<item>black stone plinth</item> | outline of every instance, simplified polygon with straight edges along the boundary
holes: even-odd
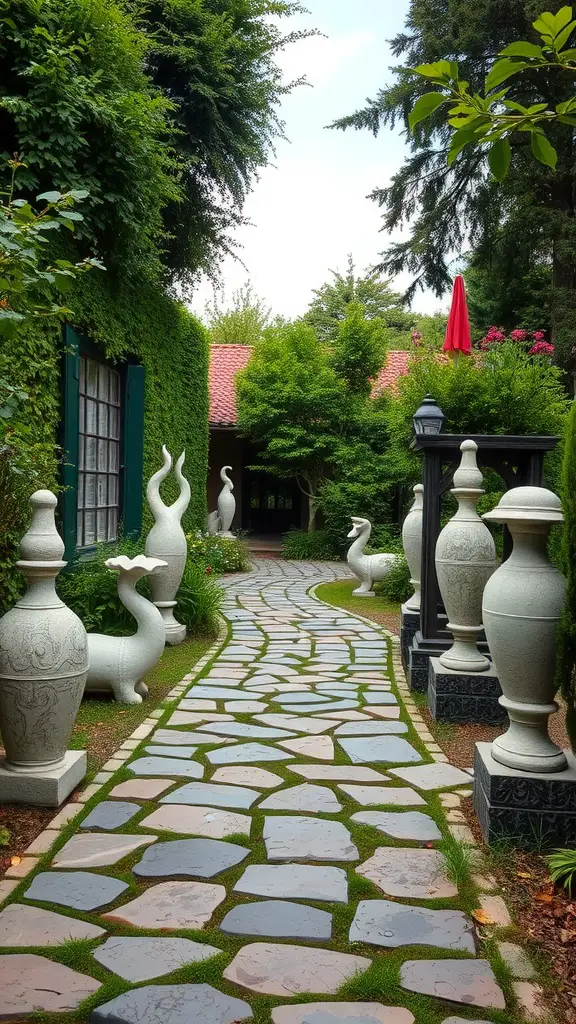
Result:
[[[437,657],[454,645],[453,637],[447,630],[443,629],[441,638],[424,638],[420,630],[415,634],[410,648],[408,652],[408,662],[407,679],[410,689],[419,692],[428,693],[428,662],[431,657]],[[482,633],[482,638],[478,645],[479,650],[488,656],[489,652]],[[445,614],[439,621],[447,622]]]
[[[477,743],[475,750],[474,777],[474,809],[485,839],[489,844],[504,841],[523,849],[539,850],[555,847],[570,847],[576,845],[576,760],[571,752],[565,751],[569,768],[557,773],[541,773],[523,772],[501,765],[491,757],[491,743]]]
[[[420,615],[418,611],[414,611],[406,609],[406,604],[401,605],[401,621],[400,625],[401,651],[402,662],[406,672],[408,668],[409,650],[412,644],[413,639],[420,626]]]
[[[498,704],[498,699],[501,695],[501,690],[494,666],[482,673],[463,673],[444,668],[437,657],[430,657],[428,661],[428,703],[432,717],[436,720],[458,723],[503,724],[508,720],[507,712]]]

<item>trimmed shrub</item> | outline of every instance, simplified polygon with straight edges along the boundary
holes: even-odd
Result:
[[[410,581],[410,572],[405,558],[399,554],[392,568],[384,580],[379,583],[375,584],[375,590],[378,595],[383,597],[390,601],[402,603],[406,601],[413,591]]]
[[[284,537],[283,557],[287,559],[300,560],[340,560],[340,554],[325,531],[306,532],[297,530],[290,530]]]
[[[237,538],[227,538],[216,535],[210,535],[198,531],[186,535],[190,560],[211,572],[219,574],[250,571],[250,564],[249,551],[246,542]]]
[[[116,545],[102,544],[97,546],[90,558],[80,559],[58,577],[57,588],[60,597],[82,620],[88,632],[99,632],[111,635],[129,635],[135,631],[135,620],[122,604],[117,593],[118,573],[107,569],[104,563],[109,558],[123,554],[132,557],[142,553],[142,543],[123,540]],[[218,613],[222,599],[222,593],[216,582],[207,575],[204,566],[194,565],[189,558],[178,594],[177,619],[185,624],[189,632],[215,635],[218,628]],[[138,591],[150,598],[149,582],[144,577],[137,585]]]

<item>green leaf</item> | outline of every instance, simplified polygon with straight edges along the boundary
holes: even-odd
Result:
[[[503,56],[514,56],[543,58],[542,48],[539,46],[526,41],[522,41],[512,43],[499,52]]]
[[[576,22],[572,21],[554,38],[554,45],[557,51],[561,50],[563,46],[567,43],[576,26]]]
[[[569,61],[576,61],[576,48],[572,48],[570,49],[564,50],[558,55],[559,59],[562,63]]]
[[[445,60],[441,60],[433,63],[420,65],[413,69],[415,73],[427,78],[450,80],[452,69],[451,63]]]
[[[527,62],[513,60],[506,58],[496,62],[487,76],[485,82],[485,92],[489,92],[504,81],[530,66]]]
[[[447,162],[449,166],[451,165],[464,147],[471,142],[477,139],[477,133],[475,127],[470,126],[460,129],[453,134],[447,158]]]
[[[492,145],[489,151],[488,158],[490,169],[494,177],[498,181],[502,181],[506,176],[509,168],[511,157],[511,146],[508,138],[501,138]]]
[[[48,191],[37,195],[36,199],[37,201],[44,200],[49,203],[56,203],[62,198],[62,194],[57,191]]]
[[[531,146],[534,157],[541,163],[554,169],[556,168],[558,158],[557,153],[544,134],[533,130],[531,137]]]
[[[409,124],[411,131],[419,123],[430,115],[440,106],[446,102],[446,98],[443,94],[435,92],[429,92],[420,97],[416,102],[409,116]]]
[[[66,210],[68,211],[61,211],[59,215],[61,218],[73,221],[82,221],[84,220],[83,216],[79,213],[74,211]]]
[[[572,125],[576,125],[576,115],[559,115],[558,120],[562,123]]]

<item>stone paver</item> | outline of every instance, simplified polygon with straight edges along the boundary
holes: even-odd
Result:
[[[429,960],[405,961],[401,968],[401,984],[405,989],[447,1001],[472,1006],[505,1009],[505,999],[487,960],[447,960]]]
[[[53,867],[66,868],[103,867],[115,864],[142,846],[156,842],[157,836],[145,835],[140,836],[125,834],[88,833],[73,836],[57,853],[52,862]]]
[[[0,1015],[23,1020],[36,1005],[68,1017],[80,1000],[95,991],[89,1024],[235,1024],[261,1018],[276,1024],[415,1024],[409,992],[420,992],[415,1016],[455,1024],[459,1004],[463,1018],[493,1016],[479,1008],[502,1009],[505,1000],[488,963],[475,957],[474,932],[438,844],[444,828],[472,843],[458,800],[471,787],[471,775],[446,763],[402,681],[398,689],[387,665],[398,666],[399,642],[351,614],[319,604],[309,591],[316,583],[348,575],[347,565],[262,559],[253,572],[220,578],[231,635],[197,684],[206,660],[184,675],[158,710],[150,703],[147,718],[74,801],[63,808],[19,864],[10,868],[20,899],[0,913],[0,944],[7,955],[0,960]],[[57,946],[71,938],[95,939],[81,965],[86,977],[50,961],[46,978],[28,949]],[[537,1001],[538,983],[521,948],[500,941],[499,950],[511,967],[517,998],[527,1015]],[[509,921],[495,883],[481,887],[477,902],[501,922]],[[368,975],[364,1000],[362,975],[372,963],[381,965],[393,947],[406,999],[391,973]],[[77,815],[64,846],[50,863],[38,859],[60,840],[58,830]],[[125,993],[114,998],[98,992],[103,973]],[[355,999],[338,995],[344,983],[356,976]],[[407,741],[410,714],[419,739]],[[233,938],[236,955],[219,956]],[[14,898],[8,883],[0,894]],[[345,924],[337,910],[347,905]],[[261,993],[268,1008],[255,1005]],[[439,947],[447,959],[433,959]]]
[[[423,842],[438,840],[441,838],[441,833],[433,819],[428,815],[418,811],[410,812],[368,812],[358,812],[352,815],[352,820],[364,824],[371,825],[392,838],[418,841]]]
[[[253,943],[243,947],[223,973],[227,980],[255,992],[279,996],[289,996],[309,992],[335,993],[351,977],[366,970],[371,964],[370,958],[321,949],[285,944]]]
[[[133,900],[103,915],[104,920],[114,921],[149,930],[202,929],[210,919],[214,911],[226,897],[226,891],[223,885],[184,881],[169,881],[152,886]]]
[[[56,946],[71,939],[94,939],[104,934],[103,929],[89,923],[36,907],[13,903],[0,912],[0,948],[19,947]]]
[[[85,999],[89,997],[101,987],[101,983],[90,977],[79,973],[66,966],[35,954],[0,955],[0,1019],[5,1020],[15,1019],[41,1010],[53,1013],[62,1013],[73,1010]]]
[[[45,871],[36,875],[31,885],[24,893],[26,899],[53,903],[86,912],[97,909],[113,901],[129,887],[127,883],[108,876],[84,871],[56,872]]]
[[[244,787],[253,787],[265,789],[272,789],[282,784],[284,780],[279,775],[256,766],[232,766],[219,768],[212,774],[211,783],[220,783]]]
[[[379,1003],[357,1002],[319,1002],[279,1007],[272,1011],[272,1024],[413,1024],[415,1019],[413,1014],[405,1008],[383,1006]]]
[[[286,864],[288,865],[253,865],[249,866],[234,887],[234,891],[252,895],[291,899],[306,899],[322,902],[348,903],[348,889],[346,872],[342,868],[334,867],[310,865]]]
[[[342,808],[333,791],[325,786],[304,783],[300,785],[283,789],[273,794],[260,803],[259,810],[273,810],[300,811],[337,814]]]
[[[150,829],[168,831],[176,833],[219,839],[243,833],[248,836],[251,830],[252,819],[248,816],[216,808],[201,806],[192,806],[175,804],[161,807],[154,811],[141,822],[141,826]]]
[[[351,839],[349,832],[341,822],[292,815],[265,817],[263,836],[269,861],[303,860],[308,861],[357,861],[359,852]]]
[[[387,900],[364,900],[359,903],[349,931],[350,942],[362,942],[386,948],[422,945],[475,954],[474,930],[471,920],[461,912],[450,910],[438,910],[398,904]]]
[[[357,873],[367,878],[386,894],[391,896],[412,899],[424,899],[451,898],[457,895],[457,888],[447,877],[447,866],[444,856],[437,850],[390,847],[379,847],[373,856],[355,868]]]
[[[174,790],[160,801],[164,804],[171,803],[215,806],[235,809],[249,809],[255,801],[260,798],[261,794],[254,790],[237,786],[215,784],[211,783],[189,783]]]
[[[248,936],[266,936],[271,938],[300,939],[307,941],[329,941],[332,933],[332,915],[326,911],[300,904],[279,900],[271,900],[260,903],[249,903],[241,904],[229,911],[220,924],[220,930],[229,934]]]
[[[145,878],[178,876],[187,877],[211,878],[238,864],[249,855],[250,850],[235,844],[209,839],[188,839],[165,842],[160,842],[146,850],[142,858],[133,868],[134,875]]]
[[[396,805],[405,806],[423,806],[426,802],[422,796],[409,787],[364,786],[339,784],[338,788],[354,799],[358,803],[364,806]]]
[[[208,984],[184,984],[180,985],[157,985],[145,986],[123,994],[92,1011],[89,1024],[161,1024],[192,1024],[196,1021],[203,1024],[236,1024],[249,1019],[253,1016],[249,1005],[244,1001],[224,994]]]
[[[141,810],[138,804],[120,801],[101,801],[89,814],[86,818],[81,821],[79,827],[83,829],[100,829],[105,830],[118,828],[125,824]]]
[[[109,938],[104,944],[96,948],[93,952],[95,959],[106,968],[127,981],[135,983],[150,980],[170,973],[187,965],[203,961],[221,953],[220,948],[183,938],[157,937],[134,937],[122,936]]]

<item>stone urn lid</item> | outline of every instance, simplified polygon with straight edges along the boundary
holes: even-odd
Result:
[[[492,511],[486,513],[482,516],[484,520],[503,523],[518,520],[528,522],[541,522],[554,523],[563,521],[562,507],[559,497],[551,491],[545,488],[533,486],[523,486],[514,488],[506,492]]]

